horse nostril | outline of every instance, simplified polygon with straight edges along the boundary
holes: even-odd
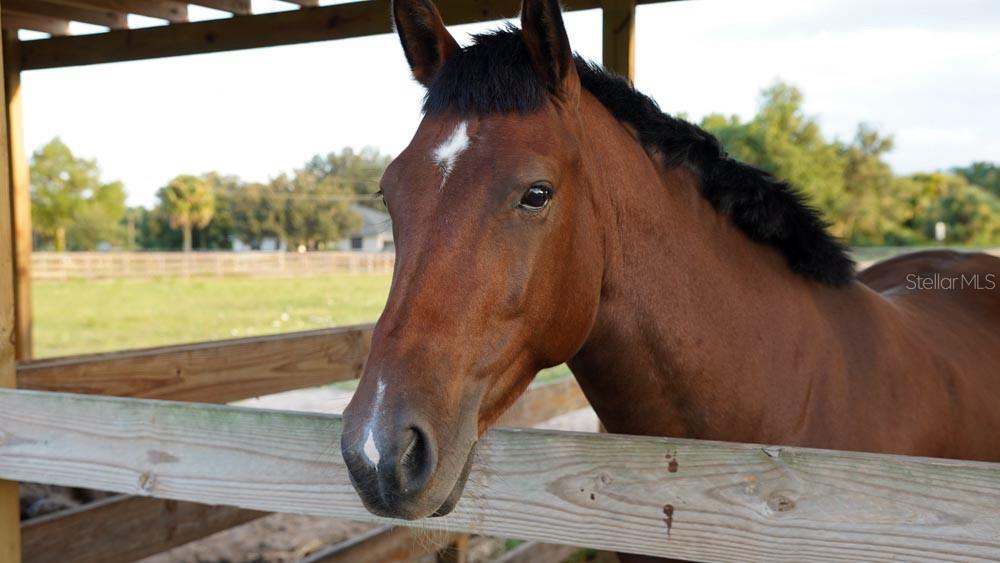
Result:
[[[430,478],[434,467],[434,451],[425,431],[416,426],[411,426],[404,431],[400,441],[402,454],[397,465],[397,474],[401,488],[404,493],[420,490]]]

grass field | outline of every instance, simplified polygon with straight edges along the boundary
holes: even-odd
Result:
[[[39,281],[33,285],[35,357],[49,357],[286,332],[375,321],[384,306],[391,278],[388,274],[290,279],[228,278],[89,281]]]
[[[385,304],[391,277],[390,273],[290,279],[235,278],[124,280],[102,281],[36,281],[33,286],[35,358],[41,358],[288,332],[335,326],[375,322]],[[541,374],[542,381],[568,375],[565,365]]]

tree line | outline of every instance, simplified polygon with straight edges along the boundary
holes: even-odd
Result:
[[[381,207],[373,195],[390,157],[370,147],[357,152],[349,148],[312,158],[300,168],[261,184],[214,172],[176,177],[159,190],[154,208],[127,207],[125,187],[119,182],[103,182],[97,161],[77,157],[58,137],[34,153],[31,162],[33,224],[36,249],[85,250],[112,248],[155,250],[230,249],[238,242],[257,249],[270,239],[288,248],[322,249],[354,232],[361,223],[351,204]],[[707,115],[701,122],[702,127],[718,136],[731,156],[761,168],[801,188],[829,222],[832,232],[854,246],[888,245],[893,247],[934,243],[943,223],[947,244],[1000,245],[1000,164],[980,161],[946,170],[897,176],[884,158],[893,149],[893,139],[862,123],[851,141],[827,140],[815,119],[804,113],[802,92],[780,81],[762,92],[758,113],[746,122],[737,116]]]
[[[352,203],[380,209],[381,204],[374,196],[380,176],[391,159],[372,148],[355,151],[349,148],[323,156],[318,154],[294,172],[280,175],[265,183],[246,182],[237,177],[213,172],[198,175],[180,174],[157,191],[157,203],[151,208],[125,206],[126,193],[121,182],[103,183],[97,161],[77,157],[58,137],[34,153],[31,162],[33,225],[36,248],[59,251],[116,248],[148,250],[232,249],[238,242],[255,249],[270,240],[285,248],[323,249],[357,231],[362,219],[351,209]]]

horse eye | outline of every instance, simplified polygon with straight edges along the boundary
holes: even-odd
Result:
[[[539,183],[531,186],[523,195],[518,206],[523,209],[530,211],[540,211],[548,204],[551,199],[552,193],[552,189],[548,185]]]

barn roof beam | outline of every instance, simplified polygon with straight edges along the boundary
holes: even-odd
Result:
[[[27,70],[117,62],[295,44],[374,35],[391,32],[388,0],[369,0],[322,7],[140,29],[112,31],[108,33],[23,41],[21,53],[23,70]],[[452,25],[514,17],[519,12],[520,0],[437,0],[440,10],[447,24]],[[602,0],[566,0],[562,3],[567,11],[594,9],[602,7]],[[678,0],[639,0],[637,4],[651,4]],[[89,2],[136,1],[132,0],[85,0]],[[84,0],[57,0],[63,2]]]
[[[96,8],[126,14],[134,14],[167,20],[173,23],[182,23],[188,21],[188,7],[187,2],[176,0],[49,0],[50,2],[62,5],[81,8]]]
[[[20,13],[74,21],[116,29],[127,29],[127,19],[126,14],[99,8],[86,8],[75,6],[58,4],[47,0],[3,0],[3,9]]]
[[[190,4],[202,6],[231,13],[237,15],[248,15],[252,14],[251,0],[189,0]]]
[[[64,36],[69,34],[69,20],[50,17],[42,15],[11,10],[6,8],[6,2],[2,11],[2,26],[4,30],[14,31],[21,29],[47,33],[53,36]]]

